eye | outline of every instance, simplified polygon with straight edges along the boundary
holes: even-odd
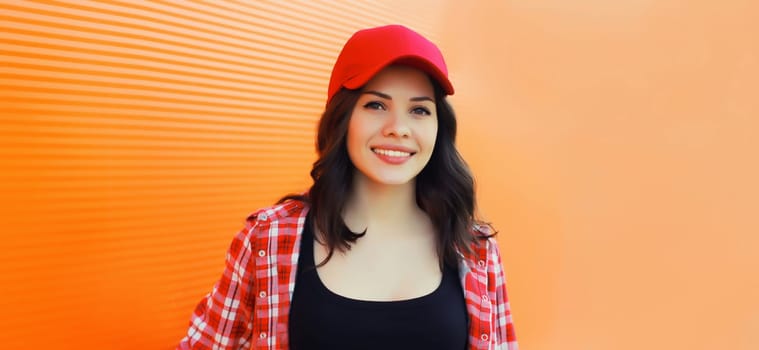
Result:
[[[380,110],[386,110],[386,107],[380,102],[376,101],[372,101],[367,103],[362,106],[367,109]]]
[[[426,116],[431,115],[431,113],[429,109],[425,107],[416,107],[412,109],[411,113],[417,115],[421,115]]]

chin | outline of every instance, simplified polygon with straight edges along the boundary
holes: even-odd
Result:
[[[390,180],[380,181],[375,181],[383,185],[392,186],[398,186],[405,185],[411,182],[412,179],[397,180],[391,179]]]
[[[387,175],[373,174],[366,177],[371,181],[377,184],[385,185],[390,186],[399,186],[408,184],[412,182],[415,178],[415,176],[411,176],[407,175],[403,176],[393,175]]]

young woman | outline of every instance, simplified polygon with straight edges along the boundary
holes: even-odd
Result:
[[[358,31],[346,43],[333,68],[325,110],[319,123],[317,143],[319,157],[311,172],[314,183],[306,194],[285,196],[277,205],[254,212],[234,239],[228,253],[224,273],[211,292],[197,305],[187,334],[177,349],[517,349],[498,247],[489,226],[474,220],[475,196],[472,175],[455,147],[456,119],[445,97],[454,93],[441,52],[433,43],[404,26],[392,25]]]

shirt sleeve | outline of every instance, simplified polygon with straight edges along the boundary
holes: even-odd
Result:
[[[489,263],[488,274],[490,294],[496,296],[493,305],[494,310],[492,323],[494,330],[496,349],[511,350],[518,350],[518,346],[507,292],[505,275],[497,242],[490,237],[488,244],[488,255]]]
[[[225,269],[221,277],[214,286],[211,292],[204,297],[196,307],[191,318],[186,336],[182,339],[176,348],[177,350],[196,349],[250,349],[252,329],[252,315],[254,308],[254,298],[250,296],[255,269],[251,243],[251,235],[255,227],[255,220],[248,220],[246,226],[236,235],[231,244],[226,255]]]

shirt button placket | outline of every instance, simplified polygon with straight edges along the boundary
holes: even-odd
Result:
[[[267,340],[268,335],[266,327],[258,334],[260,346],[266,346]],[[257,216],[257,221],[265,221],[269,218],[267,214],[262,213]],[[258,295],[261,299],[265,298],[269,295],[266,290],[261,290]],[[262,249],[257,252],[257,254],[260,258],[264,258],[268,253]],[[266,308],[265,303],[256,303],[257,307]],[[265,263],[261,262],[263,266],[263,264]]]
[[[257,220],[260,221],[266,221],[268,218],[268,216],[264,213],[257,215]],[[258,256],[260,257],[264,257],[266,255],[266,251],[264,250],[259,250],[258,252]]]

